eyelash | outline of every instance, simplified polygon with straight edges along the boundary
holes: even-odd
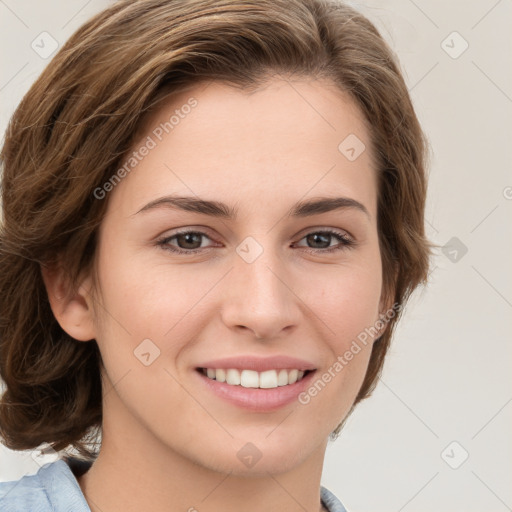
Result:
[[[307,252],[314,253],[331,253],[350,248],[356,245],[355,241],[347,236],[333,230],[327,229],[309,232],[299,240],[301,240],[312,234],[327,234],[335,237],[340,243],[337,245],[326,249],[304,248]],[[195,254],[211,247],[192,249],[182,249],[169,245],[169,241],[181,235],[194,234],[203,236],[212,240],[207,234],[199,231],[186,230],[172,235],[172,236],[163,238],[157,241],[156,244],[164,249],[176,254]]]

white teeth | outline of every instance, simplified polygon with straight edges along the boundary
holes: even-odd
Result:
[[[223,369],[213,369],[209,368],[202,371],[208,378],[216,380],[219,382],[225,382],[230,385],[240,385],[247,388],[256,388],[269,389],[292,384],[302,379],[306,371],[302,371],[295,369],[289,370],[285,369],[277,370],[270,370],[259,372],[253,370]]]
[[[240,382],[241,386],[251,388],[259,388],[259,377],[258,372],[250,370],[242,370],[240,378]]]
[[[288,372],[286,369],[282,369],[279,371],[278,380],[278,386],[283,386],[288,384]]]
[[[269,370],[260,373],[260,379],[259,388],[274,388],[278,387],[278,378],[276,370]]]
[[[226,383],[232,385],[240,385],[241,383],[241,376],[239,371],[235,369],[228,369],[226,372]]]

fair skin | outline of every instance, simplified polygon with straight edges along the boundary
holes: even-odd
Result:
[[[372,347],[370,342],[307,405],[295,400],[272,411],[254,411],[235,405],[210,391],[196,367],[202,362],[237,355],[263,357],[282,355],[297,357],[315,365],[314,380],[321,377],[365,327],[374,325],[382,310],[382,278],[377,226],[377,183],[372,161],[368,130],[356,105],[329,81],[308,79],[290,81],[275,79],[251,94],[217,82],[198,85],[169,99],[150,118],[141,142],[193,96],[199,104],[108,194],[108,210],[101,226],[96,261],[100,290],[93,290],[91,276],[86,276],[75,296],[65,300],[59,275],[43,272],[53,310],[62,327],[78,341],[97,340],[104,361],[103,438],[99,458],[78,482],[93,512],[137,511],[174,512],[191,510],[235,512],[320,510],[320,476],[329,435],[347,414],[364,379]],[[173,208],[166,203],[139,211],[151,202],[170,194],[221,202],[238,211],[231,219]],[[353,205],[307,216],[287,215],[298,202],[321,198],[344,197],[359,202],[366,211]],[[356,134],[367,148],[355,161],[349,161],[337,148],[348,134]],[[247,237],[251,236],[264,251],[250,264],[235,250]],[[133,353],[148,338],[161,352],[147,367]],[[256,447],[262,457],[250,468],[236,454],[249,442]],[[205,234],[198,238],[171,237],[182,228]],[[345,246],[325,228],[351,239],[355,245]],[[199,247],[200,253],[177,254],[168,249],[177,248],[186,251]]]

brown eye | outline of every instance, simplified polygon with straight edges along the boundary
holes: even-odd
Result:
[[[190,232],[188,233],[180,234],[175,236],[175,237],[178,243],[178,247],[185,249],[195,249],[201,247],[201,245],[203,234],[194,232]]]
[[[312,248],[325,248],[329,247],[333,236],[332,234],[320,233],[308,234],[306,238],[308,244],[312,244]]]
[[[163,248],[172,252],[183,254],[191,254],[209,249],[212,246],[204,245],[202,243],[204,239],[211,240],[209,236],[202,232],[190,231],[186,231],[163,238],[156,243]]]
[[[314,252],[327,253],[345,249],[355,245],[355,241],[344,233],[328,230],[323,230],[321,231],[311,232],[305,236],[302,240],[305,240],[307,245],[297,245],[303,248],[310,249]],[[332,245],[333,240],[339,243]]]

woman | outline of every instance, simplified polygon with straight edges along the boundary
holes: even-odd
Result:
[[[339,2],[323,0],[124,0],[97,15],[73,35],[29,91],[10,120],[3,149],[3,222],[0,243],[0,374],[7,387],[0,403],[0,434],[6,447],[31,450],[46,442],[63,456],[34,475],[0,486],[0,509],[123,511],[346,510],[338,498],[319,484],[327,441],[336,437],[355,405],[372,394],[397,320],[410,292],[426,280],[430,246],[424,235],[425,143],[405,85],[391,51],[368,19]]]

